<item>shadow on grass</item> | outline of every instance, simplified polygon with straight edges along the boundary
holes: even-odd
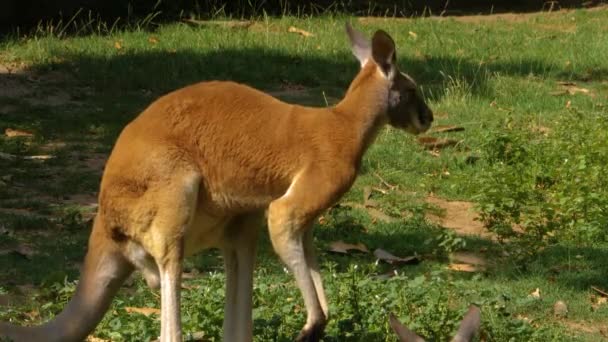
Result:
[[[358,71],[358,64],[346,48],[343,53],[322,58],[292,54],[270,49],[224,49],[220,47],[212,51],[202,51],[188,50],[131,52],[109,57],[74,54],[69,51],[57,51],[53,59],[61,61],[35,65],[30,71],[38,72],[57,71],[68,74],[80,85],[92,86],[98,90],[114,94],[129,91],[151,91],[157,95],[194,83],[207,80],[230,80],[265,89],[294,85],[310,87],[327,87],[342,94]],[[468,61],[461,58],[439,56],[426,59],[401,57],[399,61],[402,71],[409,73],[425,88],[430,87],[439,100],[444,93],[443,88],[450,79],[464,81],[468,91],[477,96],[492,98],[492,90],[487,87],[487,82],[493,73],[515,76],[543,75],[547,77],[568,75],[566,71],[540,60],[496,61],[485,63],[482,68],[477,61]]]

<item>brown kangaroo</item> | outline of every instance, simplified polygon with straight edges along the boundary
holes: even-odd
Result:
[[[16,341],[81,341],[100,321],[121,284],[134,269],[141,270],[150,287],[161,288],[161,342],[181,341],[180,290],[183,257],[213,247],[222,249],[226,274],[226,296],[223,340],[228,341],[252,341],[252,283],[257,234],[266,214],[269,232],[274,249],[293,274],[304,299],[307,312],[306,323],[297,337],[297,341],[317,341],[321,337],[328,318],[328,306],[312,243],[312,227],[315,218],[338,200],[353,184],[364,153],[382,127],[387,123],[415,134],[426,131],[433,120],[432,113],[423,100],[414,81],[397,68],[394,40],[385,32],[379,29],[370,41],[348,25],[346,29],[355,55],[361,63],[361,69],[338,104],[329,108],[313,108],[285,103],[251,87],[230,82],[204,82],[185,87],[159,98],[123,129],[105,167],[99,194],[99,210],[95,219],[80,281],[75,294],[65,309],[54,319],[41,326],[25,328],[0,323],[0,334]]]

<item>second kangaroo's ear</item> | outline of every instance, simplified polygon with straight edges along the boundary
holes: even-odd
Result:
[[[371,48],[369,39],[360,32],[356,30],[347,22],[346,25],[346,31],[350,41],[352,51],[355,56],[359,61],[362,68],[367,61],[371,58]]]
[[[400,342],[424,342],[424,339],[419,336],[410,330],[405,326],[395,317],[393,313],[390,313],[389,318],[389,323],[394,332],[396,333]]]
[[[394,75],[396,67],[396,48],[393,40],[388,33],[382,30],[378,30],[374,35],[372,39],[372,56],[374,60],[378,65],[386,76],[390,78]]]

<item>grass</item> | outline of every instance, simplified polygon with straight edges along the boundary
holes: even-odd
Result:
[[[606,338],[608,308],[590,287],[608,288],[608,244],[601,229],[593,231],[605,216],[585,207],[589,214],[557,229],[541,243],[528,244],[515,239],[504,242],[452,234],[425,218],[425,212],[442,212],[423,201],[429,193],[450,200],[475,201],[485,213],[509,223],[520,209],[529,218],[537,218],[534,211],[557,198],[573,205],[560,207],[577,212],[574,203],[591,203],[600,212],[605,184],[594,172],[608,147],[605,137],[608,81],[606,8],[509,17],[445,19],[358,19],[324,16],[313,18],[264,18],[245,29],[216,26],[163,25],[154,30],[123,30],[58,39],[50,34],[6,38],[0,42],[0,63],[17,66],[23,71],[13,75],[0,74],[0,129],[12,128],[34,133],[32,138],[0,138],[0,152],[21,156],[50,154],[56,157],[48,160],[0,160],[0,252],[0,293],[12,305],[0,307],[0,319],[31,325],[48,319],[59,312],[73,291],[85,247],[103,162],[121,128],[157,96],[199,80],[232,79],[261,88],[292,102],[322,106],[340,97],[359,68],[348,49],[342,24],[349,19],[368,34],[381,27],[396,39],[400,67],[417,80],[436,114],[437,124],[462,126],[464,131],[446,135],[463,142],[432,157],[410,135],[386,128],[365,157],[359,179],[343,201],[360,203],[365,186],[385,187],[387,195],[373,195],[381,210],[400,219],[392,224],[373,219],[363,210],[340,206],[327,212],[314,230],[332,313],[325,341],[395,341],[386,317],[391,310],[418,332],[437,341],[449,338],[469,302],[481,305],[483,314],[481,337],[488,341],[537,340],[595,341]],[[293,280],[271,250],[267,237],[263,234],[255,276],[254,325],[256,340],[291,341],[304,322],[303,304]],[[224,277],[219,253],[209,251],[188,260],[186,270],[194,275],[183,292],[183,324],[186,332],[204,331],[209,340],[221,339]],[[124,307],[159,307],[159,297],[138,278],[123,288],[94,334],[100,338],[122,341],[152,340],[159,334],[157,318],[127,313]],[[325,251],[334,240],[365,244],[370,250],[381,248],[401,256],[420,254],[421,264],[395,267],[379,263],[369,254],[339,255]],[[455,251],[476,253],[488,261],[487,271],[468,273],[449,271],[450,254]],[[555,161],[589,155],[580,183],[569,183],[555,172],[579,176]],[[557,192],[541,192],[527,183],[540,175],[564,186]],[[556,82],[573,82],[585,91],[553,95],[561,87]],[[552,306],[558,299],[568,303],[568,317],[554,317]],[[573,194],[586,187],[599,193],[599,200]],[[314,33],[308,38],[287,32],[291,25]],[[398,275],[387,279],[376,277],[396,269]],[[399,191],[387,189],[382,182],[398,185]],[[529,296],[538,287],[541,298]]]

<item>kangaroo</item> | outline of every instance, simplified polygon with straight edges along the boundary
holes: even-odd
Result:
[[[481,320],[481,311],[477,306],[471,305],[462,320],[456,334],[450,342],[468,342],[472,340],[480,326]],[[405,326],[391,313],[389,316],[389,323],[394,332],[397,334],[400,342],[425,342],[425,340],[410,330]]]
[[[395,41],[384,31],[378,30],[370,40],[347,24],[346,29],[354,54],[362,66],[339,104],[328,108],[313,108],[285,103],[253,88],[232,82],[210,81],[187,86],[159,98],[123,129],[107,161],[100,186],[98,213],[95,217],[81,276],[74,296],[60,314],[44,325],[26,328],[7,324],[0,324],[0,335],[17,341],[82,341],[100,321],[123,281],[135,270],[140,270],[151,288],[161,288],[161,342],[181,341],[180,287],[184,257],[208,248],[218,248],[222,251],[226,275],[223,339],[227,341],[252,341],[252,284],[257,235],[261,224],[266,220],[273,248],[294,276],[303,297],[307,313],[306,323],[297,336],[296,341],[319,341],[330,314],[313,246],[312,226],[316,217],[339,199],[353,184],[364,153],[382,127],[387,123],[415,134],[428,130],[433,120],[432,112],[423,100],[414,80],[397,69]]]

